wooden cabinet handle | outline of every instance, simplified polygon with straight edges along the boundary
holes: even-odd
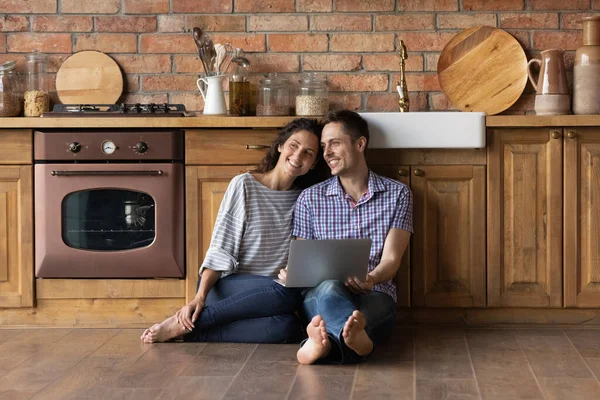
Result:
[[[399,169],[398,171],[398,175],[401,176],[408,176],[408,170],[406,169]]]
[[[247,143],[246,148],[248,150],[258,150],[267,149],[271,147],[272,146],[266,145],[248,145]]]
[[[414,171],[414,175],[417,176],[421,177],[425,175],[425,172],[423,170],[419,169],[415,169]]]
[[[573,139],[577,137],[577,133],[573,131],[568,131],[567,136],[568,139]]]
[[[552,137],[553,139],[557,139],[561,138],[562,135],[560,131],[553,131],[552,133]]]

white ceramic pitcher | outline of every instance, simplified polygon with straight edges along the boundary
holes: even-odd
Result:
[[[227,110],[226,105],[223,88],[223,81],[227,75],[221,75],[217,76],[213,76],[197,79],[197,85],[205,102],[203,114],[208,115],[223,115],[227,114]],[[201,81],[206,84],[206,93],[203,89]]]

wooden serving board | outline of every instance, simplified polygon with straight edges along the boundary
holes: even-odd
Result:
[[[487,26],[476,26],[457,33],[446,45],[440,56],[437,69],[439,82],[443,92],[455,107],[463,111],[472,111],[487,112],[490,116],[505,110],[515,103],[521,95],[527,83],[527,56],[518,41],[508,33],[500,29]]]
[[[81,51],[67,58],[57,72],[56,81],[56,88],[58,97],[63,104],[114,104],[120,96],[123,90],[123,76],[117,63],[109,56],[101,52],[95,51]]]

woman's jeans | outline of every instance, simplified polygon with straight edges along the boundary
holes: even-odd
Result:
[[[218,280],[214,287],[209,291],[204,307],[194,325],[194,330],[184,336],[184,341],[219,342],[285,343],[298,342],[302,336],[301,324],[296,313],[302,306],[302,294],[300,289],[286,288],[274,282],[272,277],[244,274],[234,274]]]
[[[327,333],[332,344],[330,355],[322,360],[331,363],[351,363],[365,360],[368,356],[360,356],[345,345],[342,335],[344,325],[355,310],[361,311],[365,317],[366,323],[365,330],[371,340],[375,344],[389,337],[395,327],[396,305],[394,301],[389,295],[375,291],[365,294],[354,294],[347,289],[344,284],[336,280],[328,280],[323,282],[318,286],[309,290],[306,295],[304,302],[304,310],[309,320],[319,314],[325,322]]]

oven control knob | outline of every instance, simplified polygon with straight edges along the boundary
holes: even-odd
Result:
[[[141,154],[146,152],[148,150],[148,146],[146,142],[141,141],[137,143],[136,144],[134,147],[134,151]]]
[[[81,149],[81,144],[77,142],[73,142],[69,144],[68,149],[70,152],[74,153],[78,153]]]

